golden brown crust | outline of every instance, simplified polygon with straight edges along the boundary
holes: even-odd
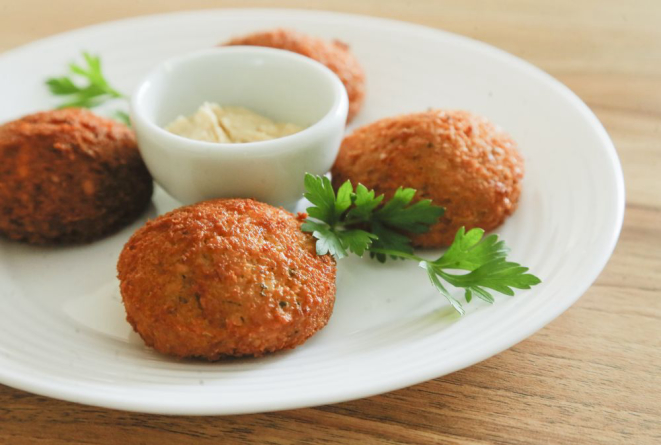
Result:
[[[180,208],[149,222],[135,233],[127,243],[118,260],[118,275],[128,320],[148,345],[163,353],[179,357],[198,357],[214,360],[227,356],[261,355],[265,353],[298,346],[326,324],[332,312],[335,296],[335,261],[329,256],[317,256],[313,236],[300,230],[301,219],[285,211],[256,201],[244,199],[218,199]]]
[[[362,106],[365,95],[365,75],[362,67],[350,51],[348,45],[338,40],[330,42],[295,31],[286,29],[277,29],[272,31],[259,32],[230,40],[226,45],[244,45],[269,47],[291,51],[311,58],[325,65],[338,76],[346,88],[349,100],[349,109],[347,122],[351,122]]]
[[[464,225],[467,229],[478,227],[488,230],[496,228],[515,210],[519,198],[524,166],[515,142],[504,132],[485,119],[465,111],[430,110],[425,112],[384,119],[358,129],[344,140],[332,171],[333,183],[336,188],[349,178],[355,184],[360,183],[390,198],[399,186],[417,189],[416,199],[430,199],[436,204],[446,207],[445,215],[428,233],[411,236],[414,245],[424,247],[450,246],[457,230]]]
[[[36,244],[52,244],[84,242],[99,238],[120,228],[137,217],[149,203],[153,188],[152,180],[139,154],[133,132],[124,125],[95,115],[87,110],[75,109],[64,109],[33,114],[0,126],[0,234],[10,238]]]

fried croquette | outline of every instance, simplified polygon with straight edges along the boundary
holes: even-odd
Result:
[[[349,100],[349,106],[347,122],[351,122],[362,106],[365,95],[365,75],[362,67],[349,49],[348,45],[338,40],[330,42],[295,31],[286,29],[277,29],[272,31],[259,32],[230,40],[224,45],[238,45],[261,46],[291,51],[305,56],[324,64],[338,76],[346,88]]]
[[[430,111],[383,119],[358,129],[343,140],[337,160],[331,170],[335,189],[348,179],[384,194],[388,200],[399,186],[417,189],[416,200],[431,199],[433,203],[447,208],[445,214],[426,234],[411,234],[413,245],[421,247],[450,246],[458,229],[464,225],[467,229],[478,227],[488,231],[500,225],[516,208],[520,193],[524,169],[523,160],[512,138],[485,118],[463,111],[430,110]]]
[[[336,261],[329,255],[317,256],[313,236],[300,230],[304,215],[295,216],[281,209],[249,199],[216,199],[177,209],[149,222],[135,233],[125,245],[118,262],[118,275],[128,321],[147,344],[162,353],[182,358],[191,357],[204,358],[211,361],[230,356],[260,356],[266,353],[298,346],[326,325],[332,311],[335,298]]]
[[[90,111],[79,109],[63,109],[32,114],[0,126],[0,234],[12,239],[35,244],[61,244],[87,242],[101,237],[117,230],[135,219],[146,207],[151,200],[153,181],[140,156],[133,132],[123,124],[97,116]]]

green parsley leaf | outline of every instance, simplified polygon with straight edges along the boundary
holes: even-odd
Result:
[[[369,249],[370,245],[378,238],[376,234],[359,229],[344,230],[336,233],[340,238],[343,245],[346,249],[361,257],[365,251]]]
[[[456,311],[463,315],[466,313],[462,306],[447,290],[440,281],[436,272],[430,264],[429,262],[421,262],[421,266],[427,270],[428,276],[432,284],[450,303]]]
[[[316,247],[317,254],[321,255],[330,254],[338,258],[342,258],[346,256],[351,252],[361,257],[377,236],[373,234],[360,229],[340,230],[336,230],[324,223],[307,220],[302,226],[301,229],[306,232],[311,232],[317,240]]]
[[[47,86],[51,92],[56,95],[67,95],[76,93],[80,89],[67,77],[61,77],[57,78],[51,78],[46,81]]]
[[[421,261],[420,266],[426,269],[428,273],[442,279],[456,287],[464,289],[466,302],[470,302],[473,295],[489,303],[493,303],[494,299],[487,289],[493,290],[511,296],[515,295],[513,289],[529,289],[542,281],[535,276],[527,273],[528,269],[517,263],[509,262],[504,258],[509,250],[502,241],[498,241],[497,235],[492,235],[482,240],[484,231],[480,229],[473,229],[466,233],[463,227],[458,231],[453,243],[443,256],[435,261]],[[471,271],[466,274],[455,274],[447,272],[448,269],[461,269]],[[451,305],[455,306],[455,302],[451,301]]]
[[[330,254],[339,259],[347,256],[348,254],[340,238],[332,228],[326,224],[312,221],[307,221],[301,225],[301,229],[306,232],[311,232],[317,240],[316,245],[316,251],[318,255],[323,255]]]
[[[445,272],[434,266],[439,272],[440,276],[456,287],[471,288],[474,292],[476,288],[488,288],[510,296],[514,295],[512,288],[521,289],[529,289],[534,285],[539,284],[541,281],[533,275],[527,274],[528,268],[524,267],[517,263],[511,262],[507,262],[505,258],[499,258],[484,264],[467,274],[458,275]]]
[[[126,99],[127,97],[112,87],[103,75],[100,57],[84,52],[83,57],[86,65],[82,66],[75,63],[69,64],[70,76],[53,77],[46,80],[46,84],[50,92],[54,95],[63,97],[64,101],[59,104],[57,108],[68,108],[72,107],[93,108],[115,99]],[[128,115],[124,112],[115,112],[115,118],[125,123],[128,122]]]
[[[466,233],[465,228],[461,227],[457,232],[453,243],[448,249],[443,256],[433,263],[436,267],[444,268],[459,269],[471,271],[488,262],[500,258],[505,258],[509,250],[503,241],[498,241],[497,235],[490,235],[482,240],[484,234],[484,230],[477,228],[472,229]]]
[[[403,232],[423,233],[428,230],[430,225],[434,224],[444,212],[444,208],[432,205],[430,200],[423,200],[411,205],[415,193],[414,189],[398,189],[392,199],[383,204],[384,195],[376,196],[374,190],[368,190],[363,184],[358,184],[354,190],[350,181],[347,181],[340,186],[335,194],[331,182],[328,178],[306,174],[304,182],[306,192],[304,196],[314,205],[306,210],[311,218],[326,223],[340,239],[353,236],[342,234],[351,229],[360,229],[373,235],[368,238],[362,235],[355,251],[349,247],[349,241],[344,241],[344,247],[361,256],[364,251],[373,247],[386,250],[396,250],[400,252],[413,252],[410,240]],[[385,263],[387,255],[371,252],[369,256]]]
[[[355,193],[353,200],[354,206],[347,215],[349,220],[363,221],[368,222],[371,216],[374,211],[384,199],[384,195],[375,196],[374,190],[368,190],[363,184],[358,184]]]
[[[344,212],[352,205],[352,200],[353,188],[351,183],[348,179],[337,191],[337,195],[335,199],[334,212],[335,216],[339,219]],[[329,178],[324,178],[327,180]]]
[[[466,302],[470,303],[474,296],[489,303],[495,301],[489,290],[514,296],[514,289],[529,289],[542,281],[527,272],[528,268],[506,260],[509,249],[495,234],[484,237],[484,230],[477,228],[467,231],[462,227],[457,231],[453,243],[440,258],[434,261],[429,261],[415,255],[410,239],[405,233],[424,233],[443,215],[444,209],[433,205],[430,200],[422,200],[412,204],[416,191],[410,188],[398,188],[392,199],[385,202],[384,195],[376,196],[375,192],[358,183],[354,191],[350,180],[343,183],[335,194],[329,178],[306,174],[304,183],[306,191],[305,196],[313,205],[307,209],[310,218],[302,226],[302,231],[311,232],[316,239],[316,250],[319,255],[331,254],[339,259],[351,253],[361,256],[366,252],[382,263],[389,257],[416,261],[424,268],[433,287],[461,314],[465,313],[461,304],[442,282],[463,290]],[[452,270],[468,271],[462,274],[453,273]]]
[[[421,233],[427,231],[430,225],[434,224],[443,213],[443,208],[432,205],[430,200],[423,200],[411,205],[415,193],[414,189],[399,188],[391,200],[383,204],[384,195],[376,196],[374,190],[369,190],[361,183],[354,189],[350,181],[343,183],[335,193],[331,182],[327,177],[305,174],[304,185],[306,191],[304,195],[313,205],[306,209],[311,220],[320,222],[326,225],[324,229],[317,227],[313,230],[311,226],[306,226],[310,232],[316,230],[319,236],[314,235],[321,241],[323,251],[341,255],[346,253],[336,245],[341,244],[344,249],[362,256],[365,251],[373,247],[383,250],[392,250],[409,253],[413,252],[410,240],[403,232]],[[371,253],[370,257],[375,257],[381,262],[386,261],[387,255],[379,253]],[[334,242],[329,243],[330,232]]]
[[[396,191],[393,197],[381,208],[374,213],[374,219],[386,225],[405,231],[413,233],[424,233],[428,231],[430,226],[438,221],[438,220],[444,213],[444,208],[433,206],[431,200],[422,200],[412,205],[409,205],[417,191],[411,188],[404,188],[400,187]]]
[[[315,206],[305,209],[311,217],[327,223],[331,228],[337,220],[336,213],[336,196],[331,183],[327,177],[323,176],[316,176],[306,173],[304,183],[306,192],[303,196]]]
[[[373,243],[373,248],[384,250],[391,250],[406,253],[413,253],[414,249],[411,245],[410,239],[405,235],[390,229],[379,223],[373,223],[371,227],[373,233],[378,237]],[[387,258],[387,254],[370,252],[371,258],[376,258],[379,262],[384,263]],[[399,257],[390,255],[392,259],[396,259]]]
[[[118,110],[114,112],[114,115],[115,119],[121,122],[130,127],[131,123],[129,114],[123,111],[119,110]]]

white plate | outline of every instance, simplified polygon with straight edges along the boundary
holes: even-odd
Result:
[[[233,414],[285,409],[332,403],[378,394],[435,378],[477,363],[517,343],[545,325],[575,302],[602,270],[616,243],[623,217],[624,187],[620,164],[611,141],[598,120],[576,96],[553,78],[515,57],[484,44],[433,29],[393,21],[333,13],[284,10],[214,10],[144,17],[95,26],[52,37],[0,55],[0,122],[54,106],[42,83],[46,77],[59,74],[84,49],[102,55],[108,77],[122,90],[130,90],[148,70],[164,58],[213,45],[235,35],[282,26],[348,42],[366,70],[369,90],[365,106],[353,127],[387,116],[435,107],[463,108],[485,115],[509,131],[519,143],[527,163],[520,208],[498,231],[512,248],[512,259],[531,267],[544,283],[512,298],[501,296],[493,307],[476,301],[467,306],[468,314],[460,319],[431,287],[423,271],[414,264],[400,262],[381,265],[369,260],[347,259],[339,262],[337,305],[329,325],[300,348],[259,359],[237,360],[212,364],[172,360],[147,349],[125,321],[115,273],[116,258],[128,237],[147,217],[111,237],[84,247],[42,249],[9,242],[0,242],[0,382],[32,392],[82,403],[127,410],[176,414]],[[177,206],[158,190],[149,218]]]

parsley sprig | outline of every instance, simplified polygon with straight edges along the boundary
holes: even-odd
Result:
[[[311,232],[316,239],[316,250],[319,255],[331,254],[339,259],[348,256],[350,252],[362,257],[365,252],[383,263],[387,257],[413,260],[426,270],[431,283],[450,303],[456,311],[463,315],[465,311],[460,303],[445,286],[444,282],[463,290],[466,302],[470,303],[475,296],[491,304],[495,301],[489,290],[512,296],[515,289],[528,289],[541,282],[536,276],[526,273],[529,269],[506,259],[509,249],[494,233],[485,238],[483,229],[475,228],[466,232],[463,227],[459,229],[452,244],[441,257],[434,261],[430,261],[416,255],[409,239],[404,233],[423,233],[443,215],[444,209],[435,205],[429,200],[422,200],[412,204],[416,191],[410,188],[399,188],[391,199],[384,203],[384,195],[376,196],[374,190],[369,190],[360,183],[355,189],[348,180],[335,193],[329,178],[305,174],[305,196],[313,205],[307,209],[309,217],[302,226],[302,231]],[[464,271],[468,273],[456,273],[451,271]]]
[[[376,196],[374,190],[369,190],[360,183],[355,190],[350,181],[346,181],[335,194],[329,178],[306,174],[304,183],[306,191],[305,196],[314,206],[307,209],[310,218],[303,224],[303,231],[312,232],[317,239],[317,253],[321,255],[328,253],[338,258],[346,257],[350,252],[362,257],[365,251],[370,250],[370,255],[384,262],[387,254],[375,252],[376,248],[402,253],[414,253],[410,241],[402,232],[423,233],[443,215],[444,208],[432,205],[431,200],[423,200],[411,205],[416,190],[409,188],[399,188],[388,202],[382,205],[384,199],[383,195]],[[393,254],[393,259],[400,256]]]
[[[111,86],[103,74],[100,57],[83,52],[84,66],[74,63],[69,64],[69,76],[53,77],[46,80],[46,84],[52,94],[63,97],[64,101],[56,108],[68,108],[72,107],[93,108],[115,99],[126,99],[128,97]],[[114,117],[128,125],[129,121],[128,114],[122,111],[115,111]]]

